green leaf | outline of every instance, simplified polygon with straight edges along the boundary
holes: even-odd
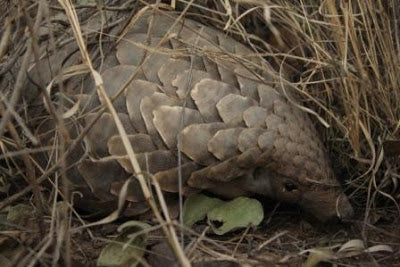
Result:
[[[246,227],[250,224],[255,226],[259,224],[263,219],[264,215],[262,206],[260,202],[254,199],[243,197],[239,197],[235,199],[218,206],[208,212],[207,216],[210,221],[217,221],[223,223],[219,228],[213,227],[213,230],[216,234],[221,235],[238,228]]]
[[[185,226],[191,227],[197,222],[204,219],[209,211],[225,202],[219,199],[215,198],[208,197],[202,194],[198,194],[190,196],[185,202],[183,209],[183,221]]]
[[[208,197],[202,194],[197,194],[189,197],[185,202],[183,210],[183,221],[186,226],[190,227],[195,223],[203,219],[207,216],[210,221],[217,221],[223,223],[219,228],[213,227],[213,231],[217,234],[221,235],[238,228],[246,227],[250,224],[257,226],[263,219],[264,215],[261,203],[257,200],[244,197],[240,197],[228,202],[215,198]]]
[[[128,266],[132,267],[137,266],[144,254],[147,237],[147,233],[146,229],[150,227],[149,225],[141,222],[133,221],[129,221],[120,226],[117,230],[122,233],[117,236],[114,240],[104,247],[99,257],[97,262],[97,266]]]

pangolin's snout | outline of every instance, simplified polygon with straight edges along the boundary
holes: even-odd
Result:
[[[303,209],[311,213],[318,219],[323,222],[333,219],[338,219],[342,221],[346,221],[351,219],[354,215],[354,210],[347,197],[343,192],[339,193],[335,191],[315,191],[304,194],[301,203]]]

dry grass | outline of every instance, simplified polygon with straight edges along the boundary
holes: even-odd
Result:
[[[362,239],[367,247],[378,244],[389,245],[398,251],[400,247],[399,217],[400,213],[400,163],[400,8],[396,0],[335,1],[331,0],[321,1],[310,0],[294,1],[272,0],[267,2],[254,0],[228,1],[201,0],[193,2],[186,15],[224,30],[242,42],[247,44],[273,64],[292,85],[296,85],[305,108],[309,111],[328,147],[334,168],[358,212],[357,218],[350,227],[328,230],[312,226],[296,217],[297,212],[290,209],[270,212],[265,226],[254,232],[251,228],[220,240],[188,229],[184,232],[191,242],[185,252],[190,260],[202,261],[206,258],[232,261],[245,264],[291,263],[295,265],[305,261],[304,250],[341,244],[351,239]],[[34,216],[21,225],[0,232],[2,245],[11,243],[18,248],[12,264],[29,265],[60,262],[68,266],[75,260],[91,262],[91,254],[97,255],[99,238],[105,226],[88,228],[83,219],[71,208],[65,173],[65,160],[86,134],[90,125],[74,140],[68,140],[59,107],[54,105],[44,85],[40,86],[51,118],[57,121],[57,129],[61,136],[58,149],[35,146],[38,142],[29,127],[42,119],[29,116],[23,97],[28,89],[24,87],[28,66],[39,59],[44,51],[40,50],[39,25],[51,22],[50,12],[62,10],[56,2],[38,1],[0,1],[0,6],[7,8],[1,15],[0,68],[0,150],[1,196],[0,209],[4,210],[18,203],[26,203],[34,208]],[[168,212],[163,208],[164,218],[153,204],[158,224],[172,243],[177,244],[174,227],[169,223]],[[51,42],[50,52],[60,46],[59,39],[66,43],[75,41],[72,34],[60,32],[55,28],[47,35]],[[57,151],[57,160],[43,170],[34,156],[38,151]],[[399,256],[397,252],[392,254],[368,254],[367,262],[378,265],[382,263],[395,263]],[[96,5],[90,4],[75,5],[80,23],[99,10]],[[129,6],[139,9],[146,1],[122,1],[124,5],[105,6],[111,12],[129,10]],[[357,258],[338,258],[327,260],[355,266]],[[55,186],[52,191],[44,190],[41,186],[50,176]],[[190,1],[178,0],[173,2],[178,10],[184,10]],[[174,246],[183,264],[187,261],[178,246]],[[84,39],[78,39],[83,56],[85,54]],[[75,37],[79,36],[79,22],[72,20],[76,25]],[[65,200],[66,205],[60,208],[57,199]],[[84,234],[75,234],[84,226]],[[86,63],[90,62],[89,56],[84,57]],[[146,193],[146,184],[143,180],[142,185]],[[129,156],[134,162],[134,154]]]

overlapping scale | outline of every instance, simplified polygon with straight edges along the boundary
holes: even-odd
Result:
[[[153,122],[158,132],[169,149],[173,151],[177,149],[177,137],[182,129],[186,126],[192,124],[197,124],[203,122],[202,118],[198,110],[187,108],[183,108],[179,106],[167,106],[163,105],[156,108],[153,112],[154,117]]]
[[[228,94],[221,99],[216,105],[219,115],[222,119],[225,124],[229,127],[240,127],[245,125],[243,119],[244,111],[253,106],[257,105],[256,101],[248,97],[246,97],[236,94]]]
[[[203,117],[204,121],[209,122],[213,122],[221,120],[216,106],[219,101],[225,96],[229,94],[239,94],[238,89],[226,83],[220,81],[209,79],[203,79],[198,83],[196,84],[191,92],[191,96]]]

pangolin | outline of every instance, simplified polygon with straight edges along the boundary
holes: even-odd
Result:
[[[99,65],[105,88],[110,98],[123,87],[126,87],[113,103],[124,126],[142,169],[156,178],[166,194],[179,192],[178,177],[182,177],[182,194],[188,195],[204,190],[226,198],[259,194],[278,200],[297,204],[320,220],[325,220],[335,217],[346,219],[352,217],[353,209],[333,173],[328,156],[309,117],[294,103],[296,96],[291,88],[283,86],[276,77],[271,66],[251,49],[222,32],[190,19],[179,18],[170,12],[155,10],[140,13],[127,28],[121,40],[107,52]],[[133,171],[111,115],[105,111],[86,136],[84,147],[75,150],[67,162],[73,166],[67,171],[72,188],[84,193],[79,206],[98,209],[114,205],[121,188],[127,178],[132,176]],[[70,101],[79,103],[79,112],[67,120],[66,126],[73,137],[86,125],[94,119],[103,100],[98,97],[91,78],[74,78],[63,83]],[[45,60],[51,63],[51,71],[44,66],[39,70],[48,83],[52,74],[60,73],[67,64],[73,65],[79,55],[73,44]],[[131,204],[125,214],[135,215],[145,211],[147,207],[138,182],[134,181],[130,186],[127,199]],[[47,122],[38,127],[40,133],[48,132],[51,123]],[[38,68],[33,68],[30,72],[31,79],[36,79]]]

